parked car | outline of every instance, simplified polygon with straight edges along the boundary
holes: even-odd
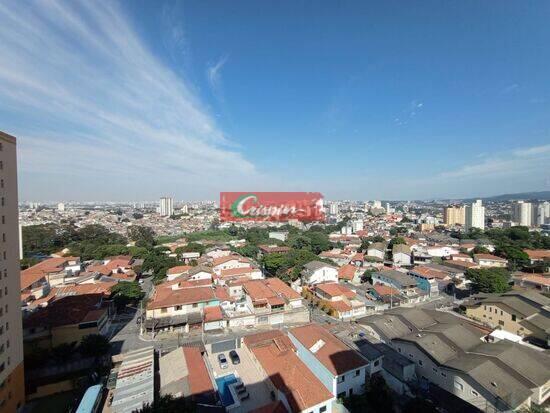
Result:
[[[220,365],[220,368],[224,369],[228,368],[228,363],[226,358],[224,354],[222,353],[221,352],[218,356],[218,361]]]
[[[231,360],[233,365],[241,364],[240,363],[240,358],[236,351],[235,350],[231,350],[229,353],[229,356]]]

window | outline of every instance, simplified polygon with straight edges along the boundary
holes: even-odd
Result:
[[[511,319],[512,317],[512,321],[516,321],[516,315],[512,314]]]
[[[437,373],[437,368],[434,367],[433,370],[434,373]]]
[[[504,326],[504,321],[503,320],[499,320],[499,325]]]
[[[2,215],[2,224],[5,224],[5,217],[6,216]]]
[[[161,311],[161,313],[167,313],[167,308],[162,308]]]
[[[462,391],[463,389],[463,384],[459,382],[454,382],[454,387],[458,390]]]
[[[345,375],[340,376],[338,378],[338,382],[340,383],[345,382]]]
[[[374,365],[375,367],[379,365],[380,361],[378,360],[377,359],[374,363]]]
[[[501,309],[500,314],[501,312],[501,316],[503,316],[503,311]]]
[[[423,365],[423,361],[422,360],[418,360],[418,363],[421,367]]]
[[[443,377],[447,377],[447,375],[445,373],[441,372],[441,376]]]
[[[410,358],[414,358],[414,355],[409,353],[409,356]]]
[[[180,311],[182,308],[182,306],[181,305],[177,305],[175,308],[176,311]]]
[[[327,407],[325,406],[324,406],[320,408],[320,413],[323,413],[327,411]]]
[[[198,303],[193,303],[192,306],[193,308],[197,308],[198,307]]]
[[[4,179],[0,179],[0,187],[3,188],[4,188]]]
[[[3,242],[6,242],[6,234],[4,233],[3,232],[2,237]]]
[[[471,389],[471,394],[474,396],[479,396],[479,395],[476,391],[472,390]]]
[[[356,370],[355,372],[355,376],[359,376],[360,374],[360,370]]]

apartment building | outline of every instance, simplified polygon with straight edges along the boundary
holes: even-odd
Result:
[[[466,210],[464,206],[449,206],[444,209],[444,223],[446,226],[465,225],[465,218]]]
[[[25,393],[23,363],[23,345],[22,322],[20,298],[19,236],[16,142],[16,138],[0,131],[0,223],[1,227],[0,252],[0,412],[16,412],[23,406],[25,399]]]
[[[465,219],[465,230],[467,231],[473,228],[484,230],[485,226],[485,207],[482,206],[482,200],[478,200],[470,205],[466,206]]]
[[[530,202],[518,201],[513,205],[512,216],[512,220],[516,223],[521,226],[525,226],[530,227],[534,221],[533,216],[533,206]]]

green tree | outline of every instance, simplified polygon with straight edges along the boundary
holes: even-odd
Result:
[[[362,275],[361,277],[361,281],[362,283],[366,283],[367,282],[372,283],[372,275],[373,275],[375,271],[370,270],[366,270]]]
[[[496,255],[506,258],[509,262],[510,268],[515,269],[529,264],[530,260],[528,254],[523,251],[522,249],[512,245],[498,245],[495,251]]]
[[[130,303],[134,303],[140,301],[145,295],[138,282],[120,282],[111,287],[110,291],[113,298],[117,307],[120,308],[126,307],[125,306]]]
[[[176,248],[175,253],[179,254],[187,252],[197,252],[201,254],[202,255],[206,249],[204,245],[196,242],[191,242],[186,245],[185,246]]]
[[[396,237],[392,239],[391,238],[389,245],[390,250],[394,245],[406,244],[406,242],[404,238],[402,237]]]
[[[234,248],[234,251],[239,254],[247,257],[255,259],[258,255],[259,249],[257,246],[249,244],[246,245],[238,248]]]
[[[510,281],[510,274],[505,268],[483,268],[481,269],[468,269],[466,272],[466,277],[472,281],[474,290],[477,292],[492,293],[503,293],[510,290],[509,279]]]
[[[486,247],[478,245],[476,245],[473,250],[473,254],[489,254],[491,253]]]
[[[149,227],[133,225],[128,228],[128,236],[130,240],[134,241],[136,246],[143,247],[147,247],[149,248],[155,245],[154,233],[152,229]]]
[[[318,254],[331,248],[331,244],[328,237],[325,233],[318,231],[309,231],[305,233],[305,237],[309,238],[309,242],[311,250],[314,254]]]
[[[98,334],[91,334],[83,337],[79,346],[79,352],[85,357],[97,357],[105,355],[110,351],[110,345],[108,339],[102,335]]]
[[[360,395],[354,395],[343,400],[344,406],[352,413],[361,413],[365,412],[374,413],[382,412],[387,413],[393,413],[395,410],[393,401],[394,397],[386,383],[382,377],[377,375],[371,376],[371,377],[366,385],[365,392]]]

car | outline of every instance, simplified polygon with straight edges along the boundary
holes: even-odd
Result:
[[[221,352],[218,356],[218,360],[220,367],[220,368],[224,369],[228,368],[228,363],[226,358],[224,354],[222,353]]]
[[[236,351],[235,350],[231,350],[229,353],[229,356],[231,360],[233,365],[237,365],[240,364],[240,358]]]

